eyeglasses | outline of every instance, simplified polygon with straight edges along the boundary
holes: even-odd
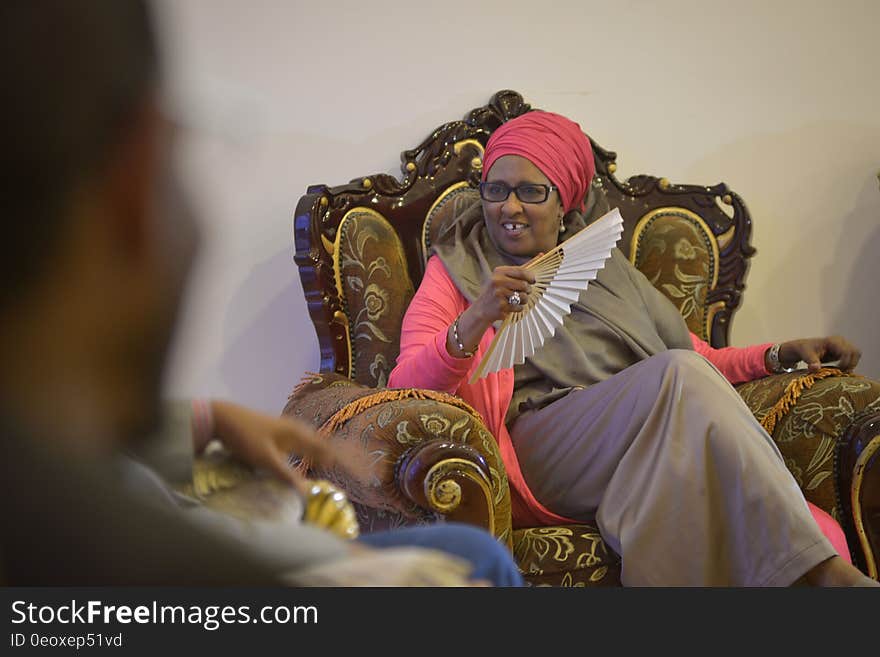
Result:
[[[496,182],[482,182],[479,186],[481,199],[490,202],[504,202],[509,196],[511,191],[514,191],[518,200],[524,203],[533,204],[543,203],[548,198],[550,191],[558,189],[557,187],[551,185],[537,184],[532,183],[522,184],[513,188],[504,183]]]

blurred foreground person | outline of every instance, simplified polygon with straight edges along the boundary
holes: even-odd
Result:
[[[84,4],[58,0],[8,0],[0,5],[0,41],[4,46],[0,75],[8,99],[0,109],[2,140],[3,215],[7,227],[0,264],[4,281],[0,296],[0,503],[5,528],[0,539],[0,581],[8,585],[209,584],[466,585],[472,576],[498,585],[522,582],[508,554],[490,535],[469,527],[416,528],[367,539],[378,545],[426,546],[375,550],[302,524],[256,530],[229,517],[184,511],[162,501],[164,484],[154,471],[123,457],[124,452],[147,454],[161,414],[160,383],[181,297],[197,242],[197,228],[174,172],[175,127],[162,112],[159,55],[147,4],[136,0],[92,0]],[[238,454],[258,466],[265,450],[246,448]],[[465,560],[436,551],[456,546]]]

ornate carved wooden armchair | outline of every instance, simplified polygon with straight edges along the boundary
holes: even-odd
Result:
[[[512,529],[507,478],[493,438],[469,408],[455,397],[424,391],[393,391],[383,389],[397,357],[402,317],[421,278],[430,241],[456,204],[475,201],[483,147],[493,128],[531,109],[517,92],[503,91],[462,119],[438,127],[419,147],[402,152],[402,179],[383,174],[360,177],[343,186],[311,185],[295,210],[296,261],[321,350],[321,372],[307,376],[293,392],[284,412],[312,421],[355,466],[351,472],[312,472],[344,488],[355,505],[363,531],[447,519],[482,525],[511,546],[521,568],[533,584],[608,585],[619,584],[619,558],[604,545],[595,524]],[[607,194],[611,207],[618,206],[627,223],[620,248],[681,311],[690,329],[716,347],[727,346],[731,319],[741,303],[748,263],[755,251],[750,245],[751,221],[743,201],[725,186],[672,185],[665,179],[640,174],[622,182],[615,177],[616,155],[593,142],[597,168],[594,192]],[[856,564],[876,578],[880,527],[880,382],[823,371],[827,378],[804,378],[804,372],[769,377],[738,387],[755,415],[771,424],[772,434],[808,499],[837,518],[844,527]],[[777,403],[786,391],[798,400],[788,409]]]

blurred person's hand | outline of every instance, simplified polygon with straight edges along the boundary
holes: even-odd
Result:
[[[310,483],[290,465],[289,456],[294,454],[322,467],[343,467],[326,442],[321,440],[312,427],[292,417],[276,417],[224,400],[210,400],[213,419],[213,438],[220,440],[229,452],[245,463],[255,468],[263,469],[294,486],[303,494],[307,493]],[[195,453],[199,453],[207,446],[208,439],[202,438],[199,444],[194,443]]]

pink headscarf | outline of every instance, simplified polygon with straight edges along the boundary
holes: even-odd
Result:
[[[595,172],[594,158],[590,142],[578,124],[558,114],[538,110],[534,110],[506,122],[492,133],[485,149],[482,176],[483,182],[496,159],[506,155],[518,155],[530,160],[558,188],[565,212],[576,208],[584,210],[584,199]]]

